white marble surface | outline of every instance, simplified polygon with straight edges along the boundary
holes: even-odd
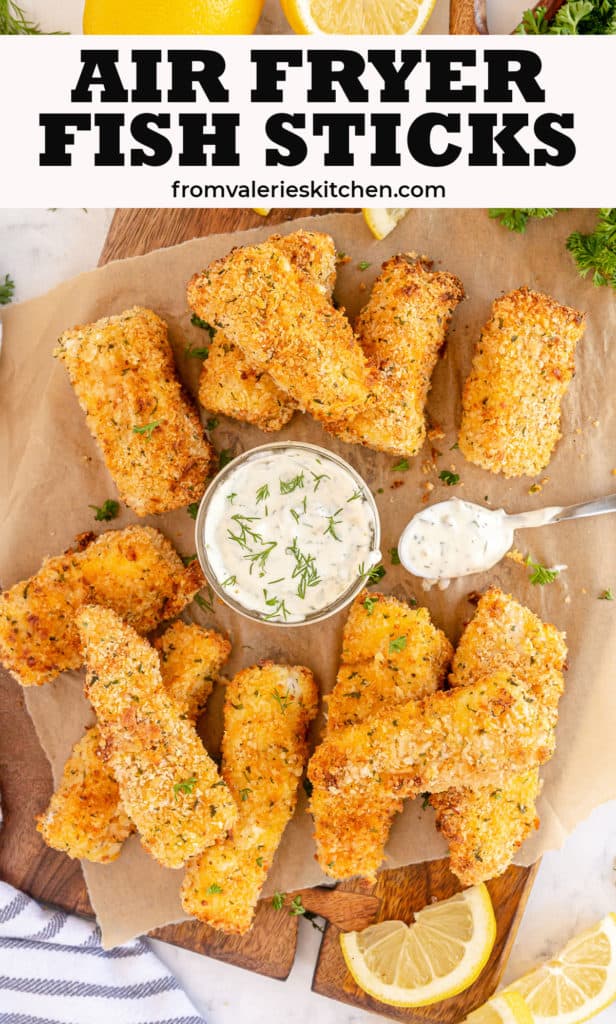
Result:
[[[81,17],[85,0],[22,0],[21,5],[27,14],[39,23],[45,31],[65,31],[75,33],[81,32]],[[532,6],[531,0],[488,0],[487,4],[491,31],[495,33],[506,33],[511,32],[520,19],[521,14],[527,7]],[[276,32],[285,33],[289,31],[286,21],[279,8],[278,0],[266,0],[264,11],[258,30],[262,32]],[[449,0],[436,0],[435,9],[427,29],[428,33],[446,33],[448,29]]]
[[[505,980],[512,979],[542,958],[556,952],[570,937],[616,907],[616,802],[600,807],[581,823],[562,849],[545,856],[510,959]],[[375,1017],[317,996],[309,990],[320,936],[307,922],[301,921],[296,963],[286,984],[266,979],[161,943],[155,943],[158,952],[183,983],[194,1002],[210,1024],[269,1024],[273,1020],[286,1020],[287,1024],[357,1024]],[[21,300],[36,296],[74,273],[95,267],[113,210],[0,211],[0,277],[9,272],[17,282],[16,297]],[[601,1015],[602,1024],[616,1024],[616,1004]]]

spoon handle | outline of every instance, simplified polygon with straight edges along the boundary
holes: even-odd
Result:
[[[597,499],[577,504],[563,508],[554,515],[552,522],[558,522],[564,520],[599,515],[611,512],[616,511],[616,494],[612,494]]]

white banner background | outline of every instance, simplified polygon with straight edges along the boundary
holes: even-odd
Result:
[[[616,84],[614,39],[603,37],[400,37],[172,37],[64,37],[0,37],[0,94],[3,98],[3,140],[0,173],[4,205],[13,207],[196,206],[450,206],[607,206],[616,204],[616,139],[608,106]],[[477,67],[462,69],[462,81],[475,84],[480,98],[487,80],[482,51],[526,49],[539,53],[544,66],[539,80],[546,93],[545,103],[525,103],[514,86],[514,101],[507,104],[465,103],[435,104],[424,101],[430,73],[424,60],[409,77],[410,100],[407,104],[379,103],[380,76],[369,64],[361,80],[370,93],[369,103],[349,103],[339,90],[335,104],[310,104],[305,100],[310,77],[306,49],[355,50],[365,56],[370,49],[477,50]],[[161,49],[163,53],[159,83],[164,95],[171,78],[165,55],[170,49],[202,49],[222,52],[227,66],[223,81],[230,93],[229,103],[209,104],[201,93],[193,104],[119,104],[98,102],[98,86],[92,103],[71,103],[70,96],[81,70],[81,49],[120,49],[120,73],[129,92],[134,83],[132,49]],[[466,123],[469,113],[528,113],[531,126],[541,113],[573,113],[576,156],[568,166],[482,167],[468,166],[471,132]],[[86,114],[123,113],[122,147],[127,163],[121,167],[95,167],[93,158],[98,146],[98,131],[76,132],[71,167],[39,167],[44,134],[39,124],[40,113]],[[178,167],[181,144],[180,113],[239,113],[240,167],[202,167]],[[200,190],[181,198],[173,196],[172,183],[233,186],[259,184],[323,182],[348,183],[351,178],[363,185],[418,185],[425,193],[412,198],[343,196],[255,196],[220,194],[204,197]],[[463,154],[448,167],[428,168],[414,162],[403,144],[407,128],[421,113],[460,113],[463,131],[449,140],[463,147]],[[354,167],[323,167],[326,137],[313,137],[310,127],[314,113],[363,113],[366,117],[366,135],[353,139]],[[130,122],[138,113],[150,113],[171,115],[171,129],[162,131],[175,147],[172,161],[161,167],[130,167]],[[249,54],[256,49],[304,50],[304,67],[288,69],[282,103],[250,103],[250,93],[255,84],[255,69]],[[305,113],[307,128],[299,132],[308,144],[308,158],[297,167],[267,167],[265,122],[274,113]],[[371,113],[400,114],[401,167],[375,167],[370,164],[373,134],[368,123]],[[531,154],[536,145],[531,128],[522,129],[517,138]],[[440,191],[425,195],[426,186],[443,186],[445,198]]]

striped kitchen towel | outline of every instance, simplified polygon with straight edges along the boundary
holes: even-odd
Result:
[[[203,1024],[203,1019],[196,1011],[174,977],[157,957],[145,939],[140,939],[108,951],[102,951],[99,932],[95,923],[39,905],[32,898],[0,881],[0,1024]]]

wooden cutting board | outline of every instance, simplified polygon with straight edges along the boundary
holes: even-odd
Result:
[[[304,907],[323,914],[335,924],[327,924],[312,984],[315,992],[404,1021],[435,1021],[453,1024],[492,994],[504,969],[537,869],[510,868],[503,877],[489,884],[498,922],[498,936],[492,955],[479,980],[463,994],[433,1007],[412,1011],[382,1006],[358,990],[349,977],[340,952],[336,923],[348,930],[364,927],[373,920],[397,917],[410,922],[413,913],[432,900],[450,896],[460,888],[444,860],[382,872],[375,887],[362,882],[344,883],[335,890],[318,889],[303,893]],[[21,687],[0,669],[0,773],[5,821],[0,837],[0,877],[41,900],[83,915],[93,914],[79,863],[46,847],[35,829],[34,818],[46,805],[53,790],[50,769],[25,708]],[[278,979],[287,978],[294,961],[297,937],[297,917],[273,909],[269,900],[261,902],[254,927],[246,938],[224,936],[197,922],[168,926],[151,933],[157,938]],[[195,210],[117,210],[100,258],[101,265],[112,260],[134,256],[208,234],[246,229],[264,222],[250,210]],[[268,219],[268,224],[321,212],[308,210],[275,210]]]

